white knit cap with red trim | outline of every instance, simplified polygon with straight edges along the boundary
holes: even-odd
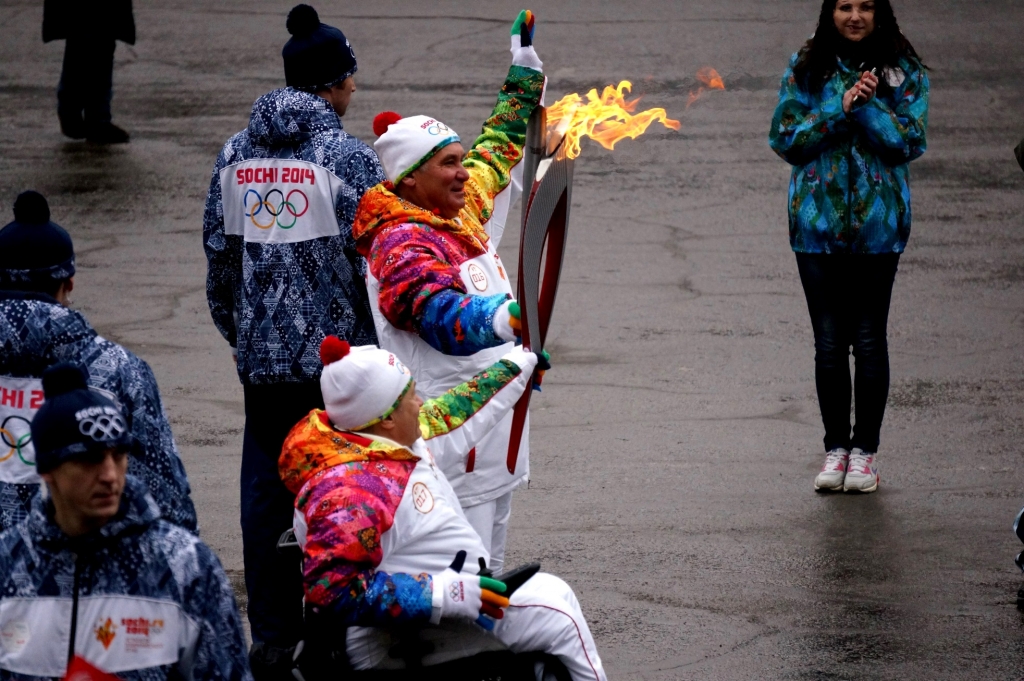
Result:
[[[443,123],[431,117],[419,115],[403,118],[393,112],[383,112],[374,118],[374,132],[379,135],[374,147],[383,167],[388,180],[397,185],[403,178],[419,167],[443,147],[461,140],[456,132]]]
[[[390,413],[413,379],[408,368],[392,353],[372,345],[351,347],[334,336],[328,336],[321,345],[321,356],[324,366],[320,381],[326,411],[331,421],[337,428],[345,430],[358,430],[377,422]]]

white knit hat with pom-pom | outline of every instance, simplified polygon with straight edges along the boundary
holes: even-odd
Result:
[[[410,370],[392,353],[372,345],[350,347],[348,343],[334,336],[328,336],[321,345],[320,354],[324,367],[320,380],[321,388],[327,414],[334,426],[343,430],[362,430],[381,421],[392,413],[413,382]]]
[[[374,147],[389,181],[396,185],[405,177],[418,168],[444,147],[461,140],[456,132],[443,123],[431,117],[419,115],[403,118],[396,112],[381,112],[375,117],[373,125],[374,132],[379,136]]]

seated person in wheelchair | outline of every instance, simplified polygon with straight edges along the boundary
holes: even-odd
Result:
[[[572,589],[557,577],[540,572],[505,599],[505,584],[485,576],[469,574],[468,570],[489,561],[489,551],[467,520],[442,469],[456,456],[464,462],[476,441],[511,409],[529,384],[538,356],[517,346],[493,365],[435,399],[424,402],[416,395],[414,377],[394,354],[373,346],[352,347],[335,337],[327,337],[320,349],[325,366],[320,380],[326,410],[314,410],[288,434],[278,465],[284,484],[296,495],[295,533],[302,550],[306,605],[347,631],[346,651],[354,669],[401,668],[403,663],[388,656],[400,632],[419,627],[438,653],[423,660],[425,666],[504,647],[516,652],[544,652],[557,657],[575,680],[607,679],[593,639]]]

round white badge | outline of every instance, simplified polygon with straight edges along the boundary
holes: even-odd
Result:
[[[412,492],[412,497],[415,509],[424,514],[430,513],[434,507],[434,499],[428,487],[423,482],[418,482],[413,485]]]
[[[477,264],[473,263],[468,266],[468,273],[470,280],[475,288],[481,292],[487,289],[488,285],[487,277],[482,269]]]

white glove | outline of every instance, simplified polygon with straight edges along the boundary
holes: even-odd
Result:
[[[520,309],[517,303],[513,300],[508,300],[501,305],[495,313],[492,323],[493,332],[499,338],[508,342],[515,342],[520,333],[516,330],[522,327],[519,323],[520,315]],[[513,324],[513,317],[517,323]]]
[[[513,25],[511,32],[511,50],[513,57],[512,65],[526,67],[539,71],[543,71],[543,64],[533,46],[532,42],[535,24],[535,17],[530,10],[522,10]]]
[[[480,615],[483,604],[479,576],[464,574],[455,571],[450,567],[439,574],[432,575],[433,591],[433,604],[431,622],[435,624],[443,618],[458,618],[476,620]]]
[[[505,608],[509,605],[508,598],[498,595],[506,590],[505,584],[491,578],[460,573],[467,555],[466,551],[459,551],[451,565],[441,573],[431,576],[433,589],[431,623],[436,624],[443,618],[459,618],[472,620],[487,630],[493,629],[494,620],[503,618]]]
[[[537,355],[532,351],[524,349],[522,345],[516,345],[511,351],[503,356],[502,359],[511,361],[517,365],[525,375],[531,373],[536,366],[538,361]]]

